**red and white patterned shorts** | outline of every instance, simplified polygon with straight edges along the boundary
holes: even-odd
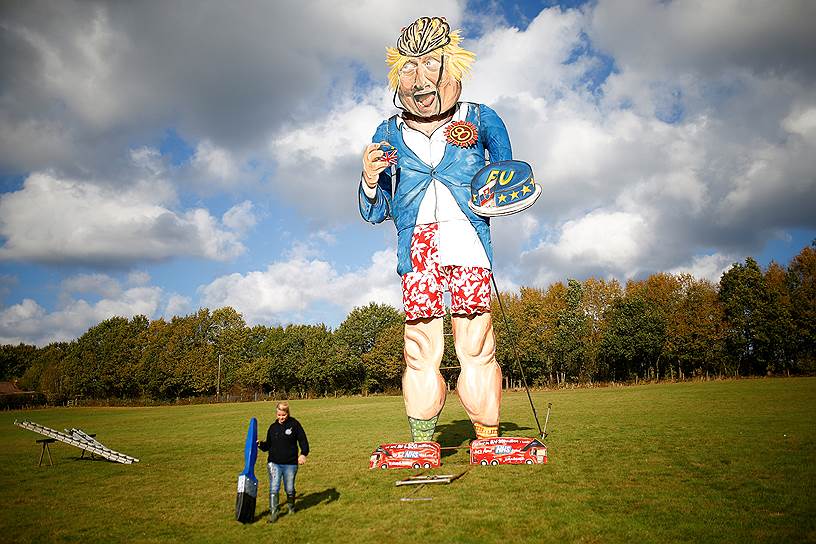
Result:
[[[470,315],[490,312],[490,302],[491,294],[490,283],[492,274],[490,269],[479,267],[453,266],[440,266],[437,239],[438,223],[416,225],[412,236],[410,252],[413,271],[402,275],[403,304],[407,321],[423,318],[441,317],[445,315],[443,295],[446,290],[451,293],[451,313],[455,315]]]

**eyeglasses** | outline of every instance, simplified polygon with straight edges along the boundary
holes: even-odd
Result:
[[[442,64],[441,60],[431,57],[421,60],[421,65],[429,72],[436,72],[440,70]],[[420,63],[412,60],[405,63],[399,71],[400,75],[410,75],[415,73]]]

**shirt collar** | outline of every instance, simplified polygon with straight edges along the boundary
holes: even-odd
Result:
[[[463,103],[458,102],[455,107],[454,113],[450,121],[447,122],[444,126],[451,122],[455,121],[459,121],[463,120],[467,113],[467,107],[461,107]],[[398,115],[396,119],[398,129],[401,129],[404,122],[402,115]]]

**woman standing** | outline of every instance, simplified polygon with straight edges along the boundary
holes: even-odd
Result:
[[[276,409],[276,421],[269,427],[265,441],[258,441],[258,447],[263,451],[268,452],[268,462],[267,466],[270,480],[270,523],[275,522],[278,515],[278,497],[282,479],[287,497],[288,512],[292,515],[295,511],[295,478],[299,465],[305,464],[309,449],[307,437],[301,425],[295,418],[291,417],[288,402],[278,402]]]

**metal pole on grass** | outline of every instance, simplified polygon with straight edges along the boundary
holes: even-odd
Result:
[[[217,385],[217,390],[216,397],[217,395],[217,400],[220,400],[220,380],[221,366],[222,354],[218,354],[218,364]]]

